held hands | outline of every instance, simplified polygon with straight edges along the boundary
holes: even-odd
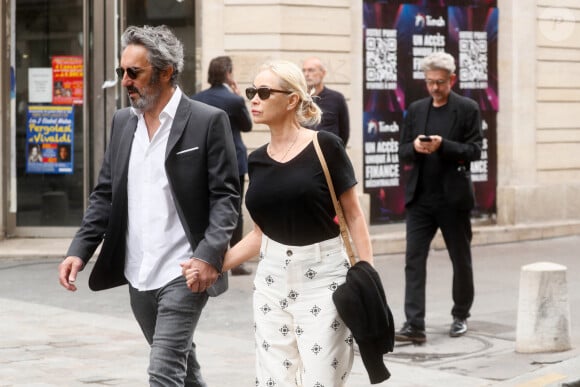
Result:
[[[70,291],[76,291],[77,289],[75,283],[77,276],[78,272],[83,269],[84,263],[81,258],[74,256],[68,256],[61,262],[58,268],[59,272],[59,281],[62,286],[66,289]]]
[[[216,268],[207,262],[194,258],[180,264],[182,268],[182,273],[187,281],[187,285],[192,292],[203,292],[213,285],[217,281],[219,274]]]
[[[441,145],[442,141],[442,137],[438,135],[424,136],[426,135],[420,135],[416,137],[413,144],[415,151],[422,154],[429,154],[433,153],[437,151]],[[430,139],[426,142],[425,139]]]

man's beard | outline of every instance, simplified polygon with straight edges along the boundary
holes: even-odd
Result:
[[[144,112],[150,109],[155,106],[160,96],[161,90],[158,86],[159,85],[157,76],[153,76],[151,80],[148,85],[144,87],[140,90],[134,87],[128,87],[127,90],[128,92],[137,93],[139,97],[135,99],[129,98],[132,107],[139,110]]]

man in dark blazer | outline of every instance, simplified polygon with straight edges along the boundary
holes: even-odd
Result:
[[[459,337],[467,332],[467,323],[474,296],[471,249],[470,245],[472,236],[470,212],[474,205],[473,188],[469,174],[470,162],[480,158],[482,143],[481,116],[478,106],[473,100],[455,94],[451,89],[456,79],[454,58],[447,53],[437,52],[426,57],[421,64],[430,96],[413,103],[408,108],[400,138],[399,151],[400,159],[408,173],[405,195],[406,209],[406,257],[405,276],[406,280],[405,301],[406,322],[396,335],[397,341],[410,341],[418,343],[426,341],[425,326],[425,305],[426,263],[431,242],[437,230],[441,230],[453,267],[452,295],[454,304],[451,312],[453,319],[449,333],[451,337]]]
[[[106,289],[128,283],[132,310],[150,346],[149,382],[151,386],[206,386],[202,378],[192,339],[195,328],[209,295],[217,295],[227,289],[227,277],[220,276],[224,254],[236,223],[239,201],[237,165],[234,146],[227,116],[223,111],[191,100],[183,95],[177,84],[177,78],[183,67],[183,46],[166,26],[154,27],[128,27],[122,37],[122,56],[117,73],[133,106],[118,111],[113,118],[110,142],[107,148],[97,184],[92,193],[80,228],[70,246],[65,259],[59,266],[59,282],[68,290],[75,291],[77,274],[83,269],[101,242],[101,250],[90,276],[89,285],[93,290]],[[181,273],[181,264],[194,268],[200,284],[190,291]]]
[[[241,132],[249,132],[252,128],[252,120],[247,108],[244,100],[240,93],[233,75],[233,64],[230,56],[219,56],[210,61],[208,72],[208,82],[211,87],[192,96],[192,99],[199,101],[224,110],[228,116],[231,128],[236,151],[240,184],[240,205],[237,225],[232,236],[230,244],[233,245],[240,241],[243,236],[243,196],[245,181],[245,176],[247,172],[247,149],[242,139]],[[233,275],[247,275],[251,274],[251,269],[247,268],[244,263],[230,270]]]

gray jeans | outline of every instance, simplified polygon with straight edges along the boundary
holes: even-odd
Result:
[[[150,386],[168,386],[207,387],[201,376],[200,366],[196,358],[193,334],[200,317],[203,308],[207,302],[208,298],[207,292],[199,293],[194,293],[188,288],[184,276],[179,276],[160,289],[145,291],[140,291],[129,285],[130,300],[133,313],[151,347],[150,356],[150,362],[148,370]]]

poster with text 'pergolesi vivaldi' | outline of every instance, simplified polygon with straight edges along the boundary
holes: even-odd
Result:
[[[61,106],[29,105],[27,115],[26,146],[26,173],[73,174],[73,166],[74,112],[74,106]]]

